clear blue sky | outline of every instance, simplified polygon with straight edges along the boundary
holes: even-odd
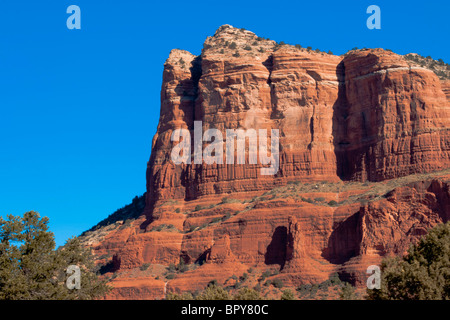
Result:
[[[48,217],[58,245],[62,245],[70,236],[79,234],[145,191],[145,172],[151,149],[151,143],[159,118],[159,101],[163,64],[172,48],[180,48],[199,55],[204,40],[223,24],[246,28],[260,36],[341,54],[354,47],[383,47],[401,54],[413,52],[450,62],[448,17],[450,6],[448,1],[355,1],[351,2],[331,1],[152,1],[47,0],[36,1],[2,0],[0,4],[0,215],[12,214],[20,215],[29,210],[35,210]],[[376,3],[381,9],[381,30],[368,30],[366,26],[366,7]],[[68,30],[66,26],[66,8],[73,4],[81,7],[81,30]]]

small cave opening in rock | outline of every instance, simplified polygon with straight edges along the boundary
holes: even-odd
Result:
[[[265,264],[269,265],[274,264],[279,264],[281,269],[283,268],[286,261],[286,252],[287,238],[288,240],[287,233],[287,228],[284,226],[276,227],[273,233],[271,241],[267,248],[265,255]]]

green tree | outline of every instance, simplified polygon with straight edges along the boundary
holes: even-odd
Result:
[[[350,283],[346,282],[345,283],[341,289],[340,295],[340,299],[343,300],[356,300],[357,298],[355,291],[355,287],[353,287]]]
[[[43,299],[47,300],[74,299],[91,299],[103,296],[110,290],[105,281],[99,280],[95,271],[96,269],[91,251],[82,247],[77,238],[69,239],[65,245],[57,250],[55,250],[54,234],[48,230],[48,217],[41,218],[37,212],[31,211],[25,213],[23,217],[8,215],[6,221],[0,216],[0,299],[17,300],[38,300]],[[71,265],[77,265],[81,272],[81,288],[71,290],[66,287],[67,269]]]
[[[284,285],[282,280],[278,278],[277,278],[271,281],[271,285],[272,283],[274,286],[274,287],[278,288],[282,288]]]
[[[196,297],[196,300],[231,300],[232,298],[228,292],[224,289],[217,285],[213,284],[208,286],[205,290]]]
[[[233,296],[234,300],[262,300],[262,298],[259,292],[253,289],[251,289],[247,287],[243,287]]]
[[[384,259],[381,268],[381,289],[367,289],[368,299],[379,300],[450,300],[450,221],[445,224],[440,224],[430,230],[426,236],[421,238],[417,244],[411,246],[406,256],[402,258],[397,257]]]
[[[291,290],[287,289],[283,291],[281,298],[281,300],[296,300],[295,295]]]

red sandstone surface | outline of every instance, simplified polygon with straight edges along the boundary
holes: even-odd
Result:
[[[166,293],[201,290],[213,279],[224,285],[231,285],[250,268],[258,275],[268,269],[277,272],[271,278],[280,278],[288,286],[323,282],[334,272],[357,285],[365,285],[367,266],[380,263],[383,256],[404,254],[409,245],[435,225],[450,220],[449,170],[450,164],[449,98],[450,81],[441,81],[431,70],[410,66],[400,55],[380,49],[355,50],[341,57],[288,46],[277,46],[274,41],[261,39],[249,31],[223,26],[206,40],[200,57],[181,50],[172,50],[164,66],[160,118],[147,170],[146,207],[141,217],[126,225],[111,227],[100,237],[91,237],[90,243],[101,262],[110,266],[108,275],[116,274],[111,283],[115,288],[107,299],[162,299]],[[172,132],[180,127],[193,131],[193,123],[200,120],[205,129],[280,129],[280,169],[275,176],[261,176],[261,165],[215,164],[173,164],[170,153],[176,143],[170,140]],[[166,266],[183,262],[188,270],[167,277]]]

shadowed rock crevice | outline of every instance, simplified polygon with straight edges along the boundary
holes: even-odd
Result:
[[[287,236],[287,228],[283,226],[278,226],[280,227],[276,227],[271,238],[271,241],[267,248],[265,255],[265,264],[270,265],[276,264],[280,265],[280,269],[283,268],[286,261]]]
[[[341,222],[334,223],[333,230],[329,238],[327,247],[322,252],[322,256],[331,263],[336,264],[341,264],[358,255],[362,238],[362,235],[360,231],[360,212],[357,212]]]
[[[350,141],[348,135],[348,104],[346,95],[345,76],[345,64],[341,61],[336,68],[336,74],[338,82],[338,89],[337,98],[332,107],[333,112],[332,123],[332,132],[335,156],[336,156],[336,175],[345,180],[349,179],[350,173],[349,163],[346,151],[350,145]]]

